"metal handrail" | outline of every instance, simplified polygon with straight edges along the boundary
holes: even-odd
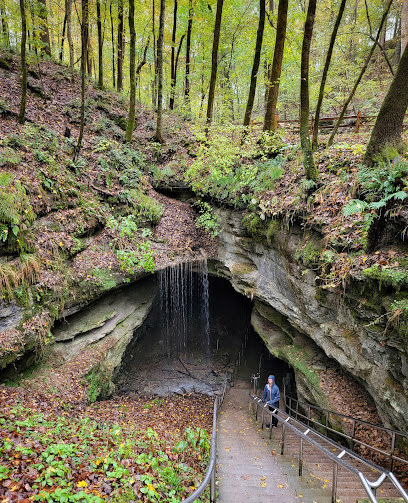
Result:
[[[301,402],[291,397],[285,396],[285,405],[287,409],[293,413],[296,417],[300,417],[306,420],[308,425],[312,424],[323,427],[327,434],[329,431],[350,441],[352,447],[356,444],[366,447],[389,458],[389,470],[392,471],[394,464],[394,460],[408,465],[408,460],[402,458],[395,454],[396,440],[398,436],[403,438],[408,442],[408,434],[401,431],[395,430],[375,424],[337,412],[322,408],[314,405]],[[355,437],[357,425],[364,425],[384,432],[391,436],[391,445],[390,452],[384,450],[366,443],[360,440]],[[345,419],[352,422],[352,434],[337,430],[329,426],[329,416],[335,416],[341,419]],[[325,423],[322,423],[315,419],[311,419],[311,410],[315,410],[325,415]],[[299,412],[299,406],[306,411],[306,415]],[[291,405],[295,402],[296,409]]]
[[[408,502],[408,495],[403,488],[393,473],[363,458],[351,450],[344,447],[315,430],[310,428],[306,425],[285,412],[278,408],[269,409],[267,404],[263,404],[262,400],[258,397],[250,393],[249,395],[255,404],[255,418],[258,419],[258,407],[262,403],[262,427],[264,422],[264,415],[265,411],[270,414],[270,438],[272,435],[272,415],[282,424],[282,431],[281,454],[284,454],[285,432],[287,426],[296,434],[300,437],[299,462],[299,475],[302,475],[303,465],[303,442],[306,441],[321,451],[328,457],[333,460],[332,503],[335,503],[337,498],[337,473],[339,465],[358,476],[369,498],[372,503],[378,503],[375,494],[377,488],[381,486],[384,481],[388,479],[398,491],[405,501]],[[346,455],[356,460],[379,472],[380,476],[377,480],[371,481],[359,470],[343,459]],[[328,442],[340,450],[340,454],[336,455],[314,440],[308,435],[312,434]],[[301,431],[300,427],[307,428],[306,431]]]

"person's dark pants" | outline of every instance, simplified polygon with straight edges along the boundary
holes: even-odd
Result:
[[[272,415],[272,425],[276,427],[277,427],[278,423],[278,420],[275,415]],[[276,402],[271,405],[269,405],[269,408],[271,411],[279,407],[279,402]]]

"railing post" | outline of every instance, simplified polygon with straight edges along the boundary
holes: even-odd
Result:
[[[284,453],[285,435],[286,424],[287,423],[283,422],[282,428],[282,432],[281,449],[281,455],[285,454]]]
[[[395,452],[396,436],[395,432],[393,432],[392,435],[392,439],[390,455],[390,466],[389,470],[392,471],[393,469],[393,464],[394,460],[393,457]]]
[[[326,432],[326,436],[328,436],[328,428],[329,416],[329,412],[327,409],[326,414],[325,420]]]
[[[299,457],[299,476],[302,476],[303,468],[303,437],[301,437],[300,440]]]
[[[261,422],[261,429],[263,429],[264,425],[264,412],[265,408],[263,407],[262,406]]]
[[[332,493],[331,503],[336,503],[337,497],[337,480],[338,470],[338,466],[336,462],[333,462],[333,474]]]
[[[307,424],[310,428],[311,411],[311,408],[309,404],[308,408],[307,417]]]
[[[361,111],[359,110],[357,114],[355,130],[355,133],[359,133],[361,117]]]
[[[210,501],[211,503],[215,503],[216,501],[216,483],[215,477],[216,473],[216,464],[214,464],[214,466],[211,477],[210,486]]]
[[[354,443],[356,428],[356,422],[353,418],[352,438],[351,436],[351,450],[354,450]]]

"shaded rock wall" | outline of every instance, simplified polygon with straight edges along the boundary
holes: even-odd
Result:
[[[367,327],[367,319],[378,317],[375,309],[358,309],[363,299],[359,299],[355,288],[342,294],[337,292],[323,291],[317,287],[315,273],[302,267],[294,258],[296,250],[302,241],[304,232],[293,227],[289,231],[282,229],[275,234],[270,245],[257,242],[248,236],[241,223],[241,214],[228,210],[221,209],[217,211],[220,217],[222,229],[217,259],[211,265],[212,272],[229,280],[236,290],[256,301],[252,323],[272,352],[284,358],[290,346],[292,352],[298,347],[306,347],[310,338],[329,357],[335,360],[365,386],[375,401],[380,415],[385,424],[406,431],[408,424],[408,381],[407,348],[396,345],[384,345],[379,329]],[[319,356],[310,349],[310,367],[304,372],[313,371],[313,359]],[[291,342],[277,334],[276,327],[283,327]],[[308,386],[304,384],[300,386],[306,395]],[[266,312],[265,306],[269,307],[269,316]],[[306,376],[302,372],[298,376]]]

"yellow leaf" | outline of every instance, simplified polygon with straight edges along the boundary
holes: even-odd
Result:
[[[266,487],[266,482],[261,482],[260,486],[262,487]]]
[[[77,487],[81,488],[82,487],[87,487],[88,485],[89,484],[85,481],[83,480],[77,483]]]
[[[285,486],[282,484],[277,485],[278,488],[282,488]]]

